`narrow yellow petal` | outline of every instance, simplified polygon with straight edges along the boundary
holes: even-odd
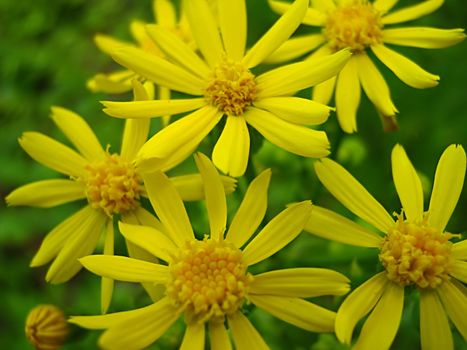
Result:
[[[77,114],[69,110],[59,107],[51,107],[52,113],[51,117],[58,127],[66,136],[84,157],[90,161],[99,160],[105,158],[105,152],[103,149],[96,136],[84,119]]]
[[[353,331],[358,321],[370,312],[379,300],[389,282],[384,271],[374,276],[354,290],[344,301],[341,305],[336,315],[335,330],[337,338],[343,343],[350,345]]]
[[[242,62],[249,68],[255,67],[262,62],[292,35],[298,27],[303,19],[307,10],[308,0],[296,0],[293,4],[257,42],[253,46],[244,57]]]
[[[260,109],[251,107],[244,115],[247,122],[249,124],[264,136],[270,142],[292,153],[306,157],[312,157],[319,158],[329,155],[329,143],[325,132],[311,129],[303,126],[290,123],[278,117],[267,111]]]
[[[311,0],[310,2],[312,7],[322,12],[326,13],[326,12],[334,10],[336,7],[334,0]]]
[[[384,208],[351,174],[340,165],[334,161],[326,158],[314,163],[316,174],[321,182],[333,196],[337,199],[352,212],[366,221],[381,231],[386,233],[388,229],[394,225],[394,221]]]
[[[463,292],[459,289],[458,284],[450,281],[444,281],[437,289],[438,295],[443,303],[445,310],[449,317],[465,340],[467,340],[467,319],[465,316],[467,313],[467,299]],[[465,288],[463,285],[460,286]]]
[[[106,35],[102,34],[98,34],[94,36],[94,40],[96,45],[100,50],[108,55],[111,55],[113,51],[123,46],[134,46],[130,42],[122,41],[113,37]]]
[[[226,228],[227,216],[227,205],[224,190],[221,179],[213,163],[202,153],[199,153],[194,156],[197,167],[203,180],[204,186],[205,198],[209,221],[210,229],[210,238],[217,240],[222,240]]]
[[[436,349],[450,350],[454,350],[451,331],[447,317],[436,291],[432,290],[423,290],[420,294],[420,327],[421,345],[423,350],[438,350]]]
[[[240,61],[243,57],[245,50],[247,34],[247,20],[245,0],[218,0],[218,6],[220,29],[225,49],[227,56],[236,61]]]
[[[404,56],[383,45],[374,45],[370,47],[375,54],[398,78],[411,87],[422,89],[437,86],[440,77],[427,72],[415,63]]]
[[[87,81],[86,84],[87,88],[94,92],[102,92],[112,94],[118,94],[126,92],[131,90],[131,79],[136,76],[134,73],[128,70],[123,71],[118,71],[114,73],[104,74],[97,74]]]
[[[204,184],[200,175],[201,174],[192,174],[188,175],[185,175],[170,177],[170,180],[174,185],[181,197],[183,201],[196,201],[204,199],[205,195],[204,190]],[[228,176],[220,176],[226,194],[229,194],[235,191],[236,185],[236,180]]]
[[[402,146],[396,143],[391,153],[392,172],[394,183],[407,219],[411,221],[416,221],[421,220],[424,212],[424,206],[423,191],[421,181],[416,171]]]
[[[452,249],[452,256],[456,259],[463,260],[467,260],[467,240],[465,239],[461,241],[453,244]]]
[[[351,245],[376,248],[380,247],[383,238],[377,234],[338,214],[330,210],[314,205],[308,221],[303,229],[306,231],[324,238]]]
[[[110,278],[106,277],[101,277],[101,313],[104,314],[107,312],[110,305],[113,293],[114,285],[114,280]],[[109,220],[106,224],[103,254],[111,256],[114,254],[114,233],[113,220]]]
[[[401,28],[387,29],[382,31],[382,41],[385,43],[407,46],[432,49],[449,47],[456,44],[464,40],[466,36],[463,29],[441,29],[426,27],[407,27]]]
[[[158,219],[151,213],[142,207],[137,208],[135,211],[131,213],[134,214],[137,220],[138,221],[134,224],[138,224],[155,228],[160,231],[164,230],[162,225]]]
[[[391,99],[389,88],[382,75],[366,53],[362,53],[355,55],[360,82],[367,96],[383,116],[388,117],[393,116],[398,112]]]
[[[153,10],[155,19],[157,24],[170,28],[172,28],[177,24],[176,16],[176,12],[175,8],[173,4],[170,0],[153,0]]]
[[[327,105],[330,101],[333,95],[336,82],[336,76],[316,85],[312,88],[312,100]]]
[[[443,232],[455,208],[461,193],[464,181],[466,170],[466,155],[462,145],[450,145],[443,153],[438,163],[435,175],[434,183],[428,213],[429,211],[428,219],[430,224],[438,228]]]
[[[166,175],[160,172],[156,172],[151,174],[143,174],[144,181],[150,201],[158,217],[163,225],[167,230],[171,239],[179,246],[183,245],[185,241],[194,239],[194,233],[183,203],[175,188]]]
[[[196,42],[199,49],[208,63],[210,67],[214,67],[220,61],[223,50],[222,42],[217,28],[216,21],[206,0],[183,0],[183,8],[187,17],[190,26],[191,32]]]
[[[84,198],[86,197],[84,187],[82,183],[73,180],[57,179],[55,180],[46,180],[34,182],[20,187],[11,192],[5,199],[8,205],[14,206],[23,205],[47,208]]]
[[[281,249],[293,240],[302,230],[310,214],[312,207],[310,201],[305,201],[287,208],[273,218],[243,250],[243,260],[246,265],[252,265],[269,257]]]
[[[254,106],[263,109],[267,110],[288,122],[303,125],[316,125],[324,123],[328,118],[332,108],[317,102],[302,98],[296,97],[271,97],[267,98],[259,99],[253,103]]]
[[[250,295],[254,294],[260,297],[263,295],[271,295],[302,298],[307,298],[325,295],[342,295],[347,293],[350,289],[349,280],[343,275],[332,270],[320,268],[293,268],[289,269],[277,270],[255,275],[253,281],[250,285]]]
[[[199,323],[195,322],[187,325],[187,327],[181,344],[179,350],[204,350],[205,336],[205,323]]]
[[[84,328],[91,329],[104,329],[113,327],[126,320],[127,319],[139,314],[141,309],[134,309],[132,310],[126,311],[107,314],[108,315],[86,316],[71,316],[68,322],[72,323]],[[152,307],[151,305],[146,308]]]
[[[310,34],[306,35],[292,38],[286,41],[266,59],[265,58],[264,63],[270,64],[279,63],[295,59],[315,49],[325,41],[325,37],[321,34]]]
[[[226,329],[224,323],[216,322],[209,322],[209,327],[210,345],[212,350],[232,350],[232,345],[230,340]]]
[[[228,323],[232,333],[236,349],[246,349],[265,350],[269,350],[269,348],[266,344],[261,336],[258,332],[246,317],[239,311],[234,314],[228,316]]]
[[[357,64],[356,60],[351,58],[344,67],[337,77],[335,98],[336,102],[337,115],[339,124],[344,132],[352,133],[357,131],[356,115],[360,100],[361,91],[359,82]]]
[[[222,172],[235,177],[242,176],[245,172],[248,163],[250,146],[250,141],[249,132],[245,120],[242,116],[227,116],[226,124],[213,150],[212,157],[214,163]]]
[[[304,18],[302,21],[303,24],[314,26],[320,26],[325,23],[326,18],[325,14],[315,9],[310,7],[308,8]],[[290,3],[281,1],[267,0],[270,6],[273,11],[279,14],[283,14],[293,5]]]
[[[399,326],[402,314],[404,299],[404,288],[390,281],[386,286],[380,299],[364,324],[357,342],[354,347],[355,350],[370,349],[389,349],[397,333]],[[384,323],[384,327],[380,326]]]
[[[313,332],[332,332],[334,329],[335,313],[324,308],[302,299],[268,295],[250,295],[249,298],[252,303],[265,310],[274,316],[286,322],[294,325],[300,328]]]
[[[373,3],[373,7],[382,15],[383,15],[392,9],[399,1],[400,0],[375,0]]]
[[[463,283],[467,283],[467,262],[465,261],[455,260],[451,268],[450,275],[463,282]]]
[[[138,152],[146,140],[149,132],[150,124],[150,119],[126,119],[125,124],[120,154],[123,159],[130,162],[134,160]]]
[[[18,141],[23,149],[36,161],[58,172],[76,177],[85,176],[87,172],[86,172],[85,167],[88,163],[83,157],[73,150],[59,142],[45,135],[35,132],[25,132]]]
[[[418,4],[406,7],[388,14],[382,18],[382,24],[392,24],[404,22],[419,18],[429,14],[441,7],[445,0],[427,0]]]
[[[162,52],[160,48],[157,44],[148,34],[146,30],[146,23],[138,20],[132,20],[130,24],[130,30],[133,37],[138,44],[139,47],[145,51],[155,56],[164,57],[164,53]]]

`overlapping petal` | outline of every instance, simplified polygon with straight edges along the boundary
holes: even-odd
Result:
[[[440,349],[453,350],[453,343],[451,331],[447,317],[436,291],[430,290],[425,290],[420,293],[420,327],[421,345],[424,350],[433,350]]]

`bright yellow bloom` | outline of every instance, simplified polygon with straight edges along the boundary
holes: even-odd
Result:
[[[84,316],[72,317],[70,322],[92,329],[106,329],[99,342],[103,348],[128,349],[140,349],[145,348],[162,336],[171,325],[183,314],[187,328],[180,349],[201,350],[205,348],[205,324],[209,327],[211,350],[233,349],[224,322],[228,323],[237,349],[268,349],[267,345],[242,311],[242,304],[250,302],[279,318],[298,327],[315,332],[329,332],[334,330],[335,313],[302,299],[322,295],[341,295],[349,291],[348,278],[334,271],[318,268],[296,268],[279,270],[253,275],[248,271],[248,267],[273,255],[294,239],[301,231],[311,211],[311,203],[306,201],[287,208],[276,216],[251,240],[253,234],[263,220],[267,206],[267,193],[271,172],[267,169],[252,181],[238,210],[227,230],[227,208],[225,194],[217,170],[205,155],[199,154],[195,159],[205,185],[205,194],[210,233],[202,239],[196,238],[182,202],[174,187],[165,175],[159,172],[143,176],[150,200],[162,224],[164,231],[150,227],[120,223],[120,229],[127,240],[165,261],[167,265],[151,263],[127,257],[96,255],[79,259],[86,268],[99,275],[123,281],[161,284],[165,286],[165,296],[154,304],[139,309],[100,316]]]
[[[345,299],[336,316],[336,334],[340,341],[350,344],[353,330],[358,321],[369,313],[354,349],[389,349],[399,327],[404,301],[404,286],[414,286],[420,295],[420,328],[422,349],[454,349],[448,318],[452,321],[463,337],[467,340],[467,290],[462,283],[467,283],[467,241],[452,243],[449,239],[458,236],[445,231],[446,225],[456,205],[462,190],[466,169],[466,157],[464,149],[460,146],[452,145],[445,150],[438,163],[428,211],[424,212],[424,201],[421,181],[401,145],[396,145],[392,152],[392,172],[395,186],[403,208],[395,220],[365,189],[362,185],[340,165],[327,158],[315,164],[315,170],[321,182],[334,196],[352,212],[384,234],[384,237],[329,210],[315,206],[305,230],[320,236],[348,244],[379,249],[379,259],[384,269],[355,290]]]
[[[139,152],[137,162],[142,169],[148,166],[157,166],[158,161],[173,154],[195,149],[198,145],[225,115],[225,126],[213,150],[212,157],[215,165],[224,172],[234,176],[240,176],[244,174],[249,159],[250,139],[248,125],[258,130],[266,139],[290,152],[307,157],[323,157],[329,153],[329,145],[325,132],[308,129],[306,125],[322,124],[329,116],[330,108],[310,100],[290,96],[296,92],[327,80],[338,73],[350,56],[350,52],[346,50],[313,62],[298,63],[280,67],[256,76],[251,70],[263,61],[296,30],[306,12],[308,0],[297,0],[291,7],[256,43],[245,55],[246,36],[246,8],[244,0],[217,0],[218,24],[206,0],[192,0],[182,2],[193,36],[202,55],[198,55],[178,38],[161,26],[147,26],[147,32],[172,62],[150,55],[139,49],[126,47],[115,51],[112,56],[119,63],[161,86],[199,97],[193,98],[136,102],[104,102],[106,113],[114,117],[137,118],[147,118],[193,111],[167,127],[149,140]]]
[[[9,205],[26,205],[46,208],[81,199],[87,199],[87,205],[54,228],[45,238],[31,263],[32,267],[41,266],[53,260],[45,279],[52,283],[63,283],[73,277],[82,267],[77,259],[90,254],[94,251],[103,232],[105,232],[104,254],[113,254],[114,236],[113,219],[116,214],[126,221],[159,227],[159,221],[140,205],[140,198],[146,195],[142,179],[134,165],[135,156],[146,140],[149,130],[149,120],[126,120],[120,153],[109,153],[109,146],[105,151],[89,126],[80,116],[68,110],[58,107],[52,107],[52,119],[80,153],[51,138],[36,132],[25,132],[19,141],[23,149],[34,159],[40,163],[69,177],[69,179],[58,179],[38,181],[18,188],[7,196],[6,200]],[[203,195],[201,178],[198,174],[170,178],[180,192],[184,200],[199,200]],[[102,309],[107,311],[113,290],[113,281],[104,278],[102,282]],[[150,98],[143,86],[135,81],[135,99],[141,100]],[[130,256],[144,258],[145,254],[129,243],[127,246]],[[228,192],[233,192],[236,180],[226,177],[223,179]],[[168,159],[163,168],[167,170],[178,163],[178,159]],[[148,285],[147,291],[155,298],[155,291]]]
[[[443,4],[444,0],[426,0],[414,5],[391,11],[399,0],[312,0],[302,24],[322,27],[321,33],[307,35],[290,39],[269,58],[269,62],[281,62],[298,57],[320,47],[307,59],[312,60],[329,55],[348,46],[354,54],[339,74],[314,88],[313,99],[328,105],[335,89],[335,99],[338,121],[343,131],[350,133],[357,131],[356,116],[360,100],[360,85],[377,110],[387,130],[397,127],[395,116],[398,112],[391,99],[389,89],[383,77],[368,55],[368,49],[401,80],[409,86],[422,89],[437,86],[440,77],[429,73],[407,58],[385,45],[390,44],[432,49],[448,47],[465,39],[464,29],[439,29],[428,27],[410,27],[394,28],[386,26],[404,22],[419,18],[435,11]],[[281,14],[292,5],[281,1],[269,0],[271,7]]]

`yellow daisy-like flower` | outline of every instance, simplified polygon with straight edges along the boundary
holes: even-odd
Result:
[[[234,176],[240,176],[244,174],[249,158],[250,138],[247,125],[252,126],[268,140],[290,152],[307,157],[322,157],[328,154],[329,144],[325,132],[310,129],[305,126],[323,123],[329,114],[331,108],[309,100],[290,96],[296,92],[327,80],[339,72],[351,55],[348,50],[343,50],[331,56],[312,62],[297,63],[274,69],[256,77],[251,70],[263,61],[296,30],[306,12],[308,0],[297,0],[245,55],[246,36],[246,9],[244,0],[217,0],[218,24],[206,0],[191,0],[182,2],[194,38],[201,53],[202,58],[172,33],[159,26],[148,26],[147,31],[174,64],[162,58],[150,55],[139,49],[127,47],[114,51],[113,56],[116,61],[159,85],[191,95],[200,96],[195,98],[134,102],[104,102],[106,113],[114,117],[137,118],[147,118],[193,111],[155,135],[140,150],[137,161],[141,168],[158,166],[160,159],[188,150],[194,150],[225,114],[225,127],[214,148],[212,156],[215,165],[224,172]]]
[[[250,302],[287,322],[304,329],[316,332],[333,332],[335,313],[302,299],[322,295],[343,295],[349,290],[348,279],[335,271],[318,268],[296,268],[279,270],[253,275],[248,271],[248,267],[265,259],[279,251],[300,233],[311,211],[311,203],[306,201],[287,208],[276,216],[251,240],[253,234],[263,220],[267,206],[267,190],[270,179],[270,170],[265,171],[252,181],[236,214],[227,230],[227,209],[225,193],[215,167],[206,156],[199,154],[195,159],[205,185],[206,206],[209,218],[210,233],[201,240],[196,239],[182,201],[173,185],[162,172],[143,175],[150,200],[164,228],[164,232],[145,226],[121,224],[120,229],[127,240],[167,262],[167,266],[124,257],[99,255],[90,256],[79,259],[86,268],[101,276],[131,282],[146,282],[165,285],[165,296],[154,304],[135,310],[99,316],[82,316],[72,317],[70,322],[92,329],[107,329],[98,342],[103,348],[142,349],[154,342],[183,314],[187,327],[180,349],[205,349],[205,325],[209,327],[210,346],[214,350],[233,349],[224,322],[228,323],[237,349],[268,349],[267,345],[242,311],[242,304]]]
[[[370,313],[364,324],[354,349],[389,349],[399,327],[404,301],[404,290],[406,286],[415,286],[420,296],[420,328],[422,349],[454,349],[448,316],[463,336],[467,340],[467,290],[462,283],[467,283],[467,241],[452,243],[450,239],[457,236],[445,231],[446,225],[458,201],[462,188],[466,170],[466,154],[461,146],[452,145],[445,150],[438,163],[428,211],[424,213],[424,201],[421,181],[401,145],[396,145],[392,152],[392,172],[395,185],[404,211],[395,219],[370,195],[360,183],[341,166],[332,160],[325,159],[315,164],[315,170],[321,182],[337,199],[356,215],[382,232],[382,236],[327,209],[314,206],[305,230],[322,237],[357,246],[379,248],[379,259],[384,269],[355,290],[345,299],[336,316],[336,334],[340,341],[350,345],[353,330],[358,321]]]
[[[440,29],[428,27],[414,27],[390,28],[386,26],[413,20],[431,13],[436,10],[443,4],[444,0],[427,0],[414,5],[391,11],[399,0],[311,0],[311,5],[303,21],[305,25],[322,27],[321,33],[307,35],[291,39],[280,48],[269,58],[269,62],[281,62],[298,57],[319,47],[308,59],[314,60],[319,57],[326,56],[346,47],[350,48],[354,54],[338,75],[314,87],[313,99],[328,105],[335,89],[335,98],[337,117],[342,130],[349,133],[357,131],[356,115],[360,100],[360,87],[362,87],[367,96],[382,117],[383,124],[387,130],[397,126],[395,119],[397,110],[391,99],[389,89],[383,77],[368,55],[368,49],[402,81],[411,87],[424,89],[438,85],[439,76],[429,73],[412,61],[385,45],[390,44],[432,49],[448,47],[465,39],[464,29]],[[281,1],[269,0],[271,7],[281,14],[292,5]]]
[[[142,178],[135,167],[134,160],[137,153],[146,140],[149,130],[149,120],[126,120],[121,152],[112,154],[103,149],[89,125],[78,115],[68,110],[58,107],[52,107],[52,119],[80,153],[51,138],[36,132],[25,132],[19,141],[22,148],[35,160],[50,168],[71,178],[38,181],[18,188],[7,196],[6,200],[9,205],[26,205],[47,208],[81,199],[87,199],[87,205],[54,228],[46,237],[31,262],[31,267],[37,267],[53,261],[46,275],[46,280],[52,283],[63,283],[73,277],[82,267],[77,259],[90,254],[94,251],[103,232],[105,232],[104,254],[112,255],[114,247],[114,232],[113,219],[116,214],[124,221],[159,227],[159,221],[140,205],[140,198],[146,195]],[[184,200],[198,200],[204,196],[200,174],[172,177],[171,180],[180,192]],[[102,308],[105,313],[109,305],[113,288],[113,281],[104,278],[102,282]],[[153,260],[147,253],[129,243],[127,246],[130,256]],[[144,87],[135,81],[135,99],[141,100],[149,98]],[[223,181],[229,194],[235,187],[235,180],[224,176]],[[164,167],[166,171],[179,161],[175,159],[168,160]],[[145,286],[154,299],[157,293],[150,284]]]

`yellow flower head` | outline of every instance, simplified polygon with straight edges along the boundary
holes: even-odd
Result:
[[[306,12],[308,0],[297,0],[285,14],[246,52],[246,9],[245,0],[217,1],[217,18],[213,13],[206,0],[189,0],[182,3],[201,56],[173,34],[161,26],[153,25],[147,26],[147,32],[164,52],[168,59],[152,56],[138,48],[124,47],[114,51],[113,58],[127,68],[162,86],[196,97],[181,99],[135,102],[104,102],[105,112],[114,117],[137,118],[148,118],[177,113],[190,112],[151,138],[140,150],[137,161],[139,168],[155,167],[153,159],[161,159],[188,149],[193,150],[219,122],[226,115],[225,126],[213,150],[212,157],[215,165],[224,172],[234,176],[244,175],[249,158],[250,140],[248,125],[259,131],[266,139],[290,152],[307,157],[323,157],[329,153],[329,144],[325,133],[307,128],[306,126],[320,124],[326,120],[331,108],[307,99],[290,96],[298,91],[323,82],[336,75],[351,55],[347,49],[314,62],[303,62],[280,67],[258,75],[253,70],[296,30]]]
[[[424,70],[412,61],[385,45],[390,44],[431,49],[449,47],[465,39],[464,29],[439,29],[428,27],[410,27],[394,28],[389,26],[419,18],[435,11],[442,5],[443,0],[426,0],[414,5],[391,11],[397,4],[398,0],[311,0],[311,5],[308,9],[303,21],[305,25],[322,27],[321,33],[307,35],[290,39],[268,58],[268,62],[273,63],[281,62],[304,55],[320,47],[306,60],[314,60],[320,57],[329,55],[344,48],[350,48],[354,54],[338,75],[314,87],[313,99],[324,104],[328,104],[335,89],[336,114],[342,130],[349,133],[357,131],[356,116],[360,100],[360,91],[361,87],[378,111],[387,130],[397,127],[395,116],[398,111],[392,102],[389,89],[383,77],[368,55],[369,50],[401,80],[409,86],[422,89],[437,86],[439,77]],[[272,9],[281,14],[292,5],[281,1],[269,0]]]
[[[350,344],[353,330],[358,321],[370,312],[354,348],[361,349],[389,349],[399,327],[404,301],[404,286],[415,286],[420,295],[420,328],[422,349],[454,349],[448,316],[463,336],[467,340],[465,316],[467,312],[467,291],[463,283],[467,283],[467,240],[454,243],[450,239],[460,236],[445,231],[446,225],[456,205],[462,190],[466,169],[466,154],[461,146],[451,145],[445,150],[438,163],[428,211],[424,212],[424,201],[421,181],[401,145],[396,145],[392,152],[392,173],[396,189],[402,205],[402,213],[394,220],[381,205],[366,191],[364,187],[343,168],[332,160],[326,159],[315,164],[316,173],[325,187],[352,212],[384,234],[383,238],[375,232],[326,209],[315,206],[305,229],[314,234],[348,244],[379,249],[379,259],[384,269],[355,290],[345,299],[336,316],[336,334],[340,341]]]
[[[267,349],[267,345],[242,311],[244,303],[252,303],[279,318],[301,328],[316,332],[328,332],[334,329],[334,313],[303,299],[321,295],[344,295],[349,289],[347,277],[331,270],[316,268],[297,268],[278,270],[254,275],[247,271],[249,267],[273,255],[294,239],[301,231],[311,211],[311,203],[306,201],[287,208],[276,216],[252,239],[253,234],[263,220],[267,206],[267,190],[271,175],[270,170],[264,171],[251,183],[241,204],[227,230],[227,205],[221,179],[214,166],[205,155],[199,154],[194,158],[203,179],[210,232],[201,239],[196,238],[181,199],[175,188],[164,174],[159,172],[143,176],[150,200],[162,224],[160,231],[152,227],[120,223],[120,229],[127,240],[156,256],[168,264],[156,264],[121,256],[94,255],[79,259],[86,268],[99,275],[123,281],[159,284],[165,286],[165,295],[153,304],[139,309],[101,316],[82,316],[72,317],[70,322],[92,329],[106,329],[99,342],[103,348],[145,348],[162,336],[171,325],[182,315],[187,328],[180,349],[204,349],[205,335],[205,325],[209,327],[210,344],[213,349],[232,349],[224,322],[227,321],[237,349]]]

